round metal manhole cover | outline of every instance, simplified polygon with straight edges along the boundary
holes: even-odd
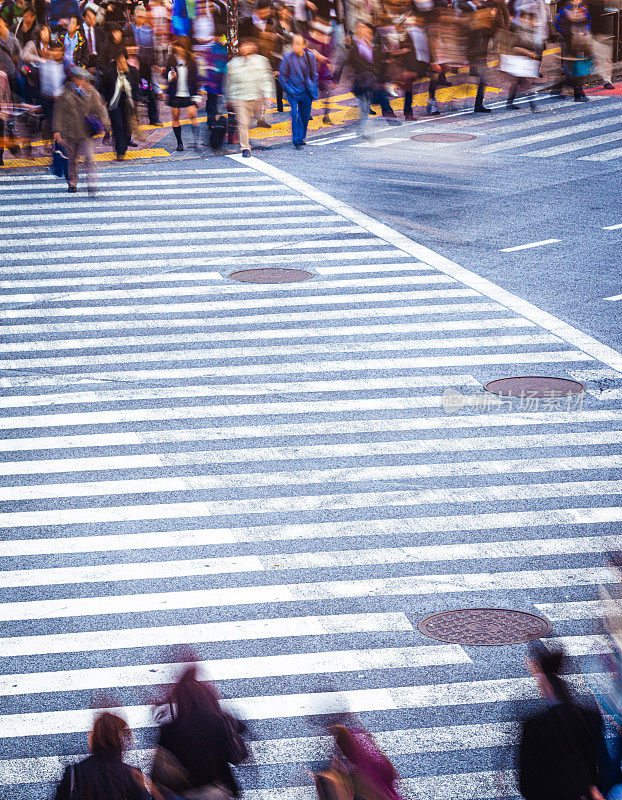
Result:
[[[442,132],[436,133],[430,132],[411,136],[411,140],[427,142],[446,143],[460,142],[472,140],[476,138],[474,135],[462,133],[448,133]]]
[[[299,269],[275,268],[260,268],[256,269],[251,269],[235,271],[229,275],[230,279],[242,282],[253,283],[271,284],[300,282],[308,280],[314,277],[313,273]]]
[[[450,643],[478,646],[496,646],[522,643],[548,635],[552,628],[548,620],[530,613],[512,610],[483,608],[485,609],[462,609],[434,614],[425,618],[417,626],[421,633],[431,638]]]
[[[486,384],[485,389],[492,393],[506,397],[528,398],[561,398],[583,393],[586,385],[578,381],[563,378],[539,376],[521,376],[494,380]]]

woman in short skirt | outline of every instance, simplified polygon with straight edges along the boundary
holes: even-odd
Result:
[[[168,98],[167,103],[171,109],[172,119],[172,128],[177,141],[177,151],[183,151],[183,147],[180,124],[180,109],[186,108],[193,135],[194,147],[198,149],[199,145],[197,114],[197,96],[198,86],[196,62],[186,43],[182,40],[178,40],[173,45],[173,51],[166,64],[166,72],[168,80],[167,94]]]

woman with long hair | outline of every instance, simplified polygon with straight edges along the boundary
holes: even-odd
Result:
[[[165,71],[168,80],[167,97],[167,103],[171,109],[172,127],[177,143],[177,151],[184,151],[181,133],[180,120],[180,110],[186,108],[189,120],[190,120],[195,150],[199,148],[199,131],[197,117],[197,110],[198,74],[196,62],[185,39],[181,38],[173,43],[172,52],[167,61]]]
[[[140,771],[131,767],[123,762],[123,754],[132,741],[132,734],[125,720],[119,716],[108,712],[103,712],[97,716],[89,736],[89,748],[91,755],[78,764],[67,767],[56,792],[56,800],[74,800],[74,798],[89,798],[89,800],[149,800],[150,796],[146,786],[144,777]]]

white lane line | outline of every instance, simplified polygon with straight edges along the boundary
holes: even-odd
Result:
[[[353,467],[265,472],[247,472],[218,475],[190,475],[179,477],[124,479],[98,481],[51,483],[4,487],[0,488],[0,502],[63,498],[74,500],[84,497],[117,496],[140,494],[166,494],[209,491],[224,488],[325,485],[329,486],[342,483],[365,483],[415,480],[419,478],[497,475],[517,475],[541,473],[616,469],[622,467],[622,455],[601,456],[573,456],[558,458],[535,458],[447,462],[431,464],[385,465],[378,467]]]
[[[620,148],[616,148],[610,149],[586,156],[579,157],[578,160],[599,161],[610,161],[618,158],[622,158],[622,147]]]
[[[512,117],[496,116],[491,120],[488,119],[484,122],[468,124],[467,128],[478,128],[482,127],[496,136],[520,130],[527,130],[576,119],[584,120],[588,117],[606,113],[606,109],[599,107],[584,107],[578,108],[574,106],[571,110],[560,113],[556,110],[553,115],[548,116],[544,114],[530,115],[526,120],[524,115],[514,117],[515,121],[511,122]],[[528,102],[530,98],[522,98],[523,102]],[[551,137],[555,132],[554,130],[550,132]]]
[[[622,300],[622,294],[618,294],[620,295],[616,295],[605,298],[606,300],[614,302],[621,300]]]
[[[599,600],[585,600],[577,602],[567,602],[535,604],[535,608],[546,616],[552,621],[566,621],[601,618],[608,611],[607,604]]]
[[[550,649],[555,649],[562,648],[565,653],[572,657],[610,653],[612,650],[612,645],[611,641],[607,636],[601,635],[575,635],[573,636],[566,636],[545,638],[541,641]]]
[[[98,181],[98,187],[120,188],[127,189],[131,187],[140,192],[144,191],[146,187],[159,187],[159,193],[166,194],[173,193],[177,187],[183,186],[178,177],[170,179],[151,178],[135,180],[131,179],[119,180],[110,180],[105,172],[103,177]],[[201,177],[193,179],[193,186],[200,187],[206,191],[215,191],[209,187],[221,188],[221,185],[233,184],[242,191],[255,189],[254,184],[258,182],[269,183],[269,178],[246,173],[242,175],[234,176]],[[51,200],[60,193],[54,190],[48,194],[33,192],[32,186],[21,186],[17,184],[5,185],[0,184],[0,196],[7,200],[30,196],[35,197],[49,196]],[[52,189],[58,188],[58,183],[51,184]],[[228,187],[224,191],[232,191]],[[106,189],[105,194],[111,193]]]
[[[554,129],[531,135],[514,138],[476,148],[478,153],[487,154],[529,145],[590,131],[598,128],[609,127],[616,124],[609,116],[598,120],[593,120],[574,125]],[[586,140],[575,140],[578,141],[588,141]],[[528,155],[532,155],[531,151]]]
[[[55,394],[16,395],[0,397],[0,408],[42,407],[52,405],[57,405],[110,402],[132,400],[196,397],[271,395],[275,393],[313,393],[392,389],[401,388],[424,388],[444,386],[482,386],[471,375],[435,375],[399,376],[395,378],[339,379],[318,381],[217,384],[190,386],[145,388],[122,390],[53,393]]]
[[[542,246],[558,242],[561,240],[552,238],[553,239],[549,239],[531,243],[501,249],[499,252],[513,252],[533,248]]]
[[[316,272],[321,275],[335,275],[355,273],[400,271],[431,270],[430,266],[421,262],[416,262],[412,264],[401,264],[397,262],[390,264],[380,264],[358,265],[354,264],[323,267],[317,267]]]
[[[157,174],[175,176],[179,180],[180,176],[185,176],[231,174],[238,174],[242,177],[247,174],[253,171],[250,168],[239,166],[238,167],[222,168],[213,168],[199,169],[195,168],[181,171],[180,169],[172,170],[158,170]],[[47,183],[54,184],[58,183],[58,179],[54,176],[43,173],[39,173],[36,175],[21,175],[18,177],[12,175],[6,176],[0,176],[0,182],[22,182]],[[138,175],[143,176],[148,173],[141,171],[130,171],[123,170],[114,173],[115,177],[122,178]]]
[[[386,146],[397,143],[408,141],[408,139],[404,137],[384,137],[382,138],[375,138],[371,141],[367,141],[352,145],[352,147],[363,148],[376,148]]]
[[[192,529],[51,538],[12,539],[0,542],[0,556],[5,557],[72,553],[91,553],[127,550],[203,547],[224,544],[294,541],[351,537],[386,536],[389,528],[392,535],[409,535],[455,531],[472,531],[534,527],[593,525],[613,525],[622,522],[622,507],[605,507],[601,508],[554,508],[541,511],[507,512],[426,517],[402,517],[391,519],[388,527],[386,519],[355,522],[252,526],[237,528]],[[423,546],[417,550],[422,561],[481,557],[478,552],[488,553],[487,545],[470,544],[464,545]],[[580,537],[581,546],[599,552],[607,548],[609,541],[617,542],[618,538],[614,535],[606,537]],[[559,540],[536,540],[545,551],[547,547],[573,548],[573,538]],[[503,544],[510,551],[517,546],[517,539]]]
[[[588,390],[591,395],[597,398],[602,401],[622,400],[622,388],[615,388],[611,389],[605,389],[601,391],[595,390]]]
[[[368,370],[435,369],[467,367],[476,365],[509,364],[540,364],[589,361],[593,360],[579,351],[560,351],[549,352],[463,355],[404,358],[400,357],[371,359],[319,360],[308,362],[293,362],[243,365],[234,367],[206,366],[194,368],[137,369],[114,372],[100,372],[60,373],[39,378],[36,385],[60,386],[80,382],[84,384],[105,381],[139,382],[149,380],[236,377],[247,375],[270,375],[319,374],[329,372],[356,372]],[[6,387],[23,385],[23,378],[19,376],[14,379],[10,378],[0,379],[0,385]],[[461,408],[472,401],[460,399]],[[269,405],[265,409],[266,414],[272,412]],[[32,423],[31,417],[28,426]]]
[[[516,500],[516,485],[490,485],[478,487],[461,487],[407,491],[353,492],[289,497],[257,498],[235,501],[186,502],[75,508],[55,508],[51,510],[10,512],[0,515],[0,522],[10,528],[34,526],[46,527],[83,524],[92,525],[110,522],[122,522],[172,519],[205,518],[227,515],[254,514],[258,515],[287,514],[303,511],[307,513],[396,506],[503,502]],[[521,500],[550,498],[613,495],[622,492],[622,481],[595,481],[568,481],[557,483],[540,483],[521,487]]]
[[[472,661],[460,646],[453,645],[424,645],[426,646],[342,650],[289,654],[260,657],[232,658],[193,662],[211,680],[224,681],[228,680],[326,674],[451,665],[468,663]],[[145,664],[147,665],[7,674],[0,676],[0,696],[5,696],[57,692],[72,692],[111,688],[165,685],[175,683],[185,664]]]
[[[235,425],[158,430],[134,431],[110,431],[103,433],[76,434],[14,438],[0,438],[0,452],[19,452],[57,449],[132,446],[150,444],[183,442],[230,441],[237,439],[306,437],[316,435],[351,435],[373,433],[392,433],[431,430],[456,430],[463,429],[480,430],[484,428],[543,425],[549,426],[591,424],[607,422],[619,424],[622,419],[622,410],[592,410],[571,412],[558,411],[551,413],[542,412],[475,414],[464,416],[419,417],[383,419],[351,419],[340,421],[268,424],[254,425]],[[38,415],[24,417],[24,426],[28,428],[37,421]]]
[[[399,441],[387,442],[341,443],[337,445],[314,445],[226,449],[220,450],[121,455],[97,457],[86,457],[74,456],[67,458],[17,461],[0,463],[0,475],[38,475],[59,473],[88,472],[147,469],[204,464],[219,464],[298,460],[340,458],[362,458],[372,455],[397,456],[433,453],[444,453],[509,449],[553,448],[593,446],[622,443],[622,431],[603,431],[585,433],[530,435],[489,437],[475,436],[460,439],[438,438],[406,442]]]
[[[616,224],[608,226],[603,227],[603,230],[615,230],[622,229],[622,223],[618,223],[620,224]]]
[[[428,339],[407,339],[318,343],[275,345],[267,344],[245,347],[237,345],[207,349],[161,350],[98,354],[86,354],[82,356],[50,356],[0,359],[0,368],[7,370],[12,369],[47,367],[62,367],[148,363],[152,362],[163,363],[170,361],[191,361],[229,359],[266,358],[276,356],[330,355],[342,353],[363,353],[422,350],[486,348],[528,346],[543,344],[564,344],[554,335],[546,333],[508,335],[450,336]]]
[[[15,352],[40,352],[78,349],[82,351],[86,349],[125,348],[140,346],[167,345],[187,343],[262,340],[326,338],[357,336],[370,336],[426,333],[443,331],[483,330],[505,328],[530,328],[536,326],[532,322],[517,317],[513,318],[452,320],[426,323],[394,323],[359,325],[336,325],[320,328],[301,327],[297,328],[277,328],[257,330],[213,331],[187,333],[147,334],[129,336],[121,333],[113,337],[95,337],[76,339],[51,339],[0,343],[0,354]],[[2,326],[1,331],[5,339],[7,328]],[[227,320],[220,319],[221,324],[227,324]],[[374,309],[368,312],[374,316]]]
[[[302,716],[349,712],[356,713],[415,708],[425,708],[506,702],[538,698],[538,691],[532,677],[500,679],[384,688],[244,697],[223,701],[223,707],[232,712],[236,717],[247,720],[289,719]],[[0,715],[0,738],[5,739],[27,736],[58,735],[90,731],[94,717],[104,709],[72,709],[72,710]],[[154,708],[151,704],[107,709],[113,714],[123,714],[131,729],[155,728]],[[581,680],[581,676],[567,676],[571,680]]]
[[[373,548],[362,550],[336,550],[289,553],[276,553],[259,556],[241,556],[114,563],[110,562],[103,565],[8,570],[0,571],[0,588],[11,588],[26,586],[68,585],[151,580],[199,576],[261,572],[280,572],[289,570],[328,569],[340,567],[422,563],[436,561],[507,559],[548,557],[557,555],[601,553],[622,545],[622,536],[613,535],[606,543],[599,537],[576,537],[572,539],[551,539],[531,541],[502,541],[460,545],[399,547],[395,548]]]
[[[251,163],[246,165],[258,170],[314,201],[354,222],[380,238],[416,258],[435,267],[446,274],[534,322],[612,368],[622,371],[622,354],[524,300],[428,248],[422,246],[400,233],[362,213],[284,171],[253,156]],[[240,156],[227,156],[233,160],[240,161]]]
[[[318,141],[313,141],[309,143],[315,146],[324,146],[329,145],[334,143],[351,139],[357,138],[358,134],[354,133],[350,133],[335,137],[323,139]]]
[[[312,636],[326,636],[381,632],[390,633],[412,631],[413,627],[404,613],[370,613],[268,618],[167,626],[151,626],[113,630],[100,630],[0,638],[3,657],[79,652],[91,652],[153,647],[155,642],[160,647],[182,644],[191,644],[270,639],[282,639]]]
[[[528,152],[524,154],[531,157],[546,158],[590,148],[599,145],[622,139],[622,130],[597,136],[583,138],[564,144],[550,147]]]
[[[47,323],[42,322],[12,325],[2,325],[3,336],[18,335],[35,335],[72,332],[89,333],[106,330],[146,329],[195,327],[200,328],[222,328],[243,326],[245,330],[254,325],[311,322],[324,321],[343,322],[344,314],[343,310],[314,310],[309,312],[290,312],[284,311],[265,314],[252,314],[232,316],[204,316],[192,318],[140,319],[91,320],[83,322]],[[491,302],[478,301],[465,303],[414,305],[394,305],[390,307],[375,306],[370,308],[349,308],[347,314],[348,320],[358,318],[417,317],[421,315],[450,314],[468,314],[482,312],[508,312],[503,307]],[[461,320],[443,320],[421,322],[421,331],[448,330],[460,330]],[[517,327],[522,327],[523,320],[519,317],[507,317],[506,320],[516,320]],[[483,317],[478,320],[484,328],[488,326],[488,318]],[[507,324],[499,319],[498,326],[511,327],[515,324]],[[258,329],[251,328],[250,335],[254,335]],[[443,324],[450,327],[436,327]],[[525,320],[525,324],[535,325]]]

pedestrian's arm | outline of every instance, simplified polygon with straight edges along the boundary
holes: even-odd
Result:
[[[317,65],[317,61],[313,52],[312,52],[310,60],[311,64],[311,79],[313,83],[317,85],[319,82],[318,70]]]

